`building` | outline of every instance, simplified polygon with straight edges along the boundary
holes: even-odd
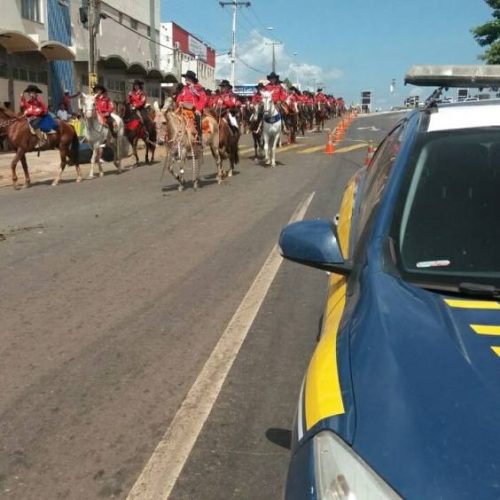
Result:
[[[71,46],[71,35],[69,29],[65,30],[69,36],[58,36],[60,30],[49,28],[52,20],[65,18],[69,20],[69,0],[2,0],[2,17],[0,21],[0,104],[6,101],[11,101],[13,109],[17,109],[20,95],[28,83],[35,83],[49,98],[49,104],[55,108],[59,102],[51,98],[49,87],[56,87],[59,77],[54,73],[60,61],[64,61],[70,68],[75,55],[74,50]],[[71,74],[68,78],[68,84],[71,79]]]
[[[168,22],[160,24],[160,67],[162,71],[174,77],[180,83],[182,74],[189,70],[193,71],[197,74],[200,84],[206,88],[215,89],[215,75],[216,59],[215,50],[199,38],[173,22]]]
[[[160,0],[107,0],[97,2],[101,18],[96,39],[97,51],[97,72],[99,82],[105,85],[111,98],[118,103],[124,101],[134,79],[139,79],[145,81],[145,89],[151,102],[160,98],[160,87],[166,76],[159,67]],[[88,83],[89,37],[87,27],[81,22],[79,11],[83,0],[71,0],[71,16],[76,54],[75,63],[75,79],[77,88],[88,93]]]

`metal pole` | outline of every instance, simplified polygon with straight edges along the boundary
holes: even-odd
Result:
[[[232,32],[232,41],[231,64],[231,79],[230,83],[234,86],[235,82],[235,69],[236,47],[236,22],[237,4],[235,1],[233,4],[233,9]]]
[[[230,1],[219,1],[220,6],[222,7],[231,5],[233,7],[232,30],[232,39],[231,62],[231,76],[230,80],[231,85],[235,85],[235,71],[236,49],[236,16],[238,7],[251,7],[251,1],[242,1],[232,0]]]
[[[89,50],[88,73],[89,92],[92,92],[92,88],[97,82],[97,72],[96,49],[96,38],[99,21],[99,14],[96,7],[97,0],[89,0],[88,7],[88,20],[89,42]]]

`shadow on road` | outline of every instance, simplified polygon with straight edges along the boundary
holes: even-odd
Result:
[[[289,450],[291,449],[291,443],[292,435],[291,431],[287,429],[277,428],[268,428],[265,434],[267,439],[274,444]]]

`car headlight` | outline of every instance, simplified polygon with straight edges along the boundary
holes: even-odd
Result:
[[[316,491],[317,498],[323,500],[391,500],[402,498],[356,454],[356,452],[331,431],[322,431],[313,438],[313,449]]]

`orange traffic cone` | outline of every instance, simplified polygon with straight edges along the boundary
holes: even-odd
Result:
[[[332,141],[332,139],[331,134],[328,134],[327,137],[327,143],[325,149],[325,154],[327,154],[331,155],[335,153],[335,147]]]
[[[341,141],[342,139],[342,132],[337,128],[335,129],[334,138],[334,143],[337,143]]]

